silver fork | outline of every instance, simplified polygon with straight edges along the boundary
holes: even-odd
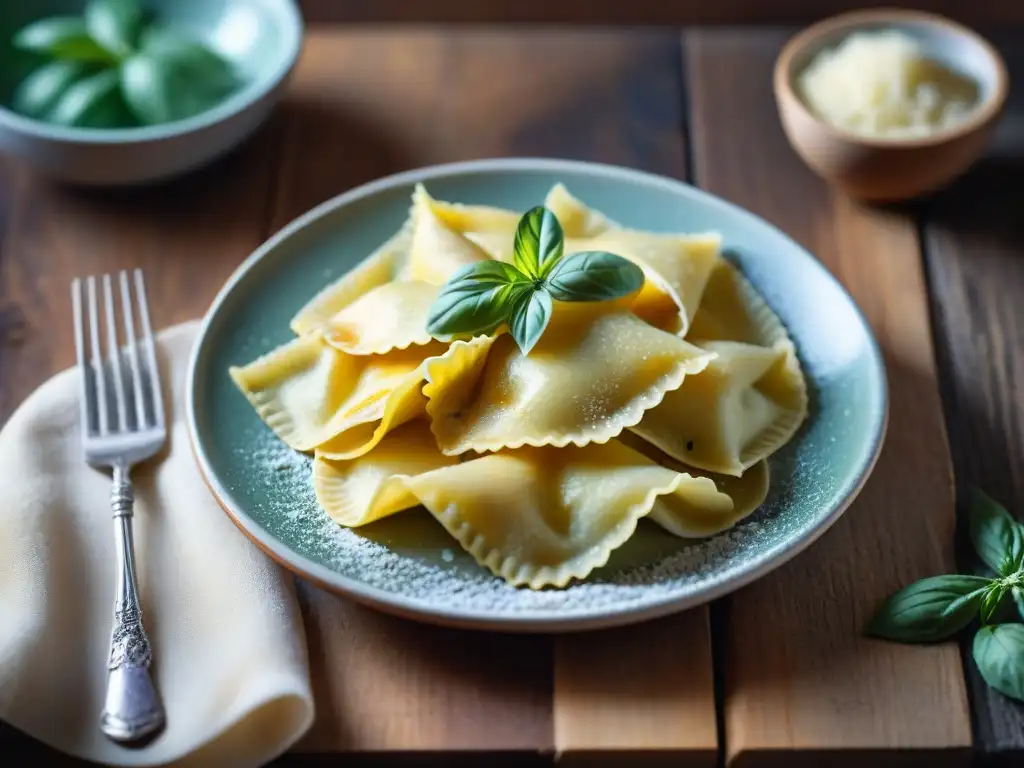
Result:
[[[135,269],[132,281],[122,270],[119,281],[124,347],[119,340],[116,305],[111,275],[104,275],[101,279],[106,331],[106,356],[102,349],[96,277],[89,276],[84,283],[76,278],[72,284],[77,362],[81,375],[81,411],[83,451],[88,465],[112,471],[111,507],[115,523],[119,571],[108,665],[107,689],[100,727],[109,738],[119,742],[134,742],[156,733],[166,723],[163,707],[148,670],[152,657],[151,646],[143,626],[136,582],[132,534],[133,494],[129,474],[132,466],[155,455],[166,441],[166,426],[154,344],[142,273]],[[132,282],[141,326],[141,338],[136,337]]]

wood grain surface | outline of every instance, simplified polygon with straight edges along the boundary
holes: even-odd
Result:
[[[1007,507],[1019,520],[1024,518],[1024,330],[1021,303],[1024,292],[1024,190],[1019,182],[1024,176],[1024,91],[1015,87],[991,152],[961,181],[926,203],[921,209],[933,302],[933,316],[943,377],[943,392],[963,524],[970,488],[979,487]],[[966,665],[977,722],[977,737],[986,752],[1007,766],[1024,764],[1024,706],[988,689],[970,658],[970,635],[965,638]],[[1007,36],[997,39],[1014,83],[1024,81],[1024,38]],[[962,524],[959,553],[963,566],[981,571]]]
[[[562,636],[556,643],[554,733],[559,756],[567,765],[607,765],[614,761],[621,766],[657,765],[715,766],[718,755],[710,636],[706,608],[647,623],[641,627],[627,627],[595,633]]]
[[[305,18],[311,23],[365,22],[442,23],[560,23],[581,25],[632,24],[669,24],[678,26],[704,24],[795,24],[806,23],[834,14],[871,5],[858,0],[718,0],[628,0],[561,0],[555,3],[548,0],[299,0]],[[944,14],[967,23],[999,24],[1024,22],[1024,5],[1013,0],[904,0],[898,6]]]
[[[971,741],[970,720],[958,646],[908,647],[864,638],[862,628],[879,601],[913,579],[953,570],[953,485],[938,390],[918,238],[914,222],[902,214],[862,208],[833,193],[801,163],[787,145],[776,116],[769,80],[772,64],[785,36],[743,31],[702,31],[686,35],[686,51],[695,177],[700,186],[735,201],[779,226],[817,255],[853,295],[872,326],[885,354],[890,388],[890,420],[886,445],[874,472],[857,501],[818,543],[783,567],[728,599],[716,621],[716,647],[724,665],[726,749],[729,765],[806,765],[876,762],[889,749],[919,750],[934,765],[963,761]]]

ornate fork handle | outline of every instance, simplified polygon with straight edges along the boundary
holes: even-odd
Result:
[[[151,647],[143,626],[135,576],[132,524],[134,498],[127,467],[115,466],[113,472],[113,487],[111,495],[111,506],[117,531],[118,587],[108,665],[108,677],[105,704],[100,726],[107,736],[116,741],[135,741],[150,735],[162,728],[165,721],[164,711],[149,672],[152,655]]]

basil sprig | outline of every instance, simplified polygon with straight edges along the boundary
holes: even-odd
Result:
[[[17,86],[11,100],[12,109],[26,116],[68,126],[111,128],[158,124],[186,118],[206,111],[227,97],[241,83],[232,65],[216,53],[190,37],[147,19],[136,0],[91,0],[84,9],[83,17],[61,16],[36,20],[14,33],[13,46],[29,54],[39,62]]]
[[[1024,526],[1013,518],[1002,506],[979,490],[972,494],[969,517],[970,539],[980,558],[996,575],[992,577],[952,574],[929,577],[913,583],[895,593],[879,607],[867,627],[867,633],[881,638],[907,643],[928,643],[946,639],[966,627],[977,615],[982,626],[977,630],[973,645],[973,657],[983,678],[989,685],[1007,696],[1024,701],[1024,624],[1017,623],[1024,618]],[[1013,605],[1009,606],[1006,601],[1007,594],[1012,597]]]
[[[427,331],[436,337],[447,338],[464,335],[487,335],[507,323],[511,335],[525,356],[534,347],[550,321],[554,300],[569,302],[588,302],[608,300],[631,294],[643,286],[644,274],[636,264],[620,256],[602,251],[578,252],[564,258],[564,234],[556,216],[542,205],[528,211],[519,221],[514,241],[512,264],[496,261],[482,261],[468,265],[455,273],[441,289],[429,313]]]

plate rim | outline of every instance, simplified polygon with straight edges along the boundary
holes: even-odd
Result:
[[[503,157],[435,164],[384,176],[346,190],[300,214],[263,242],[237,266],[214,297],[203,316],[190,353],[185,385],[185,416],[190,447],[205,484],[223,511],[241,532],[278,565],[328,591],[389,614],[434,625],[477,630],[513,632],[571,632],[623,626],[673,614],[711,602],[754,582],[800,554],[832,527],[860,493],[872,473],[883,448],[888,427],[890,402],[887,372],[880,346],[861,308],[837,278],[807,249],[772,223],[734,203],[681,180],[625,166],[578,160],[537,157]],[[196,413],[197,372],[214,317],[241,280],[280,243],[337,209],[387,190],[454,175],[483,174],[502,171],[585,172],[610,178],[638,182],[699,198],[732,214],[774,231],[800,252],[845,297],[865,331],[871,363],[878,375],[881,415],[874,427],[871,453],[858,469],[854,486],[817,525],[776,546],[776,551],[701,590],[630,606],[608,606],[568,615],[557,609],[545,609],[514,615],[447,607],[369,585],[313,561],[283,545],[250,516],[231,502],[231,495],[215,475],[199,435]]]

